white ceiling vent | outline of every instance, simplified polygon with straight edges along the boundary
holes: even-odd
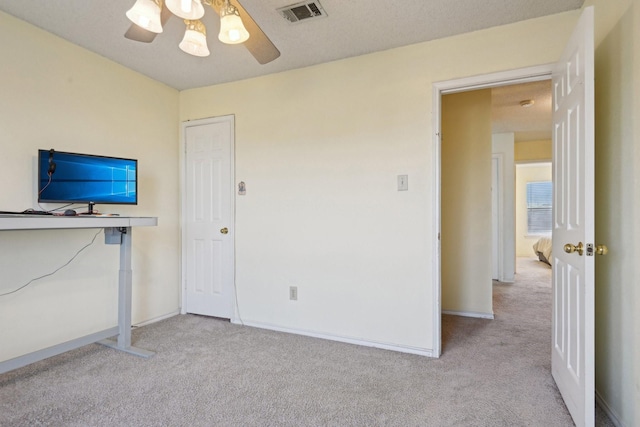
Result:
[[[326,17],[327,15],[318,0],[314,1],[307,1],[290,5],[276,10],[280,13],[280,15],[292,23],[296,23],[314,18]]]

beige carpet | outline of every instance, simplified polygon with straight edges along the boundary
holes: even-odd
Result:
[[[518,260],[518,284],[494,284],[496,320],[483,320],[443,315],[443,336],[444,352],[440,360],[234,325],[215,319],[191,315],[179,316],[134,330],[134,345],[158,351],[153,358],[145,360],[94,344],[0,376],[0,426],[408,426],[572,426],[571,420],[550,375],[550,269],[533,260]],[[600,413],[597,425],[611,425]],[[384,313],[390,322],[394,322],[393,313]]]

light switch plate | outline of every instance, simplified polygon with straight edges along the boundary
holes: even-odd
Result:
[[[397,178],[398,187],[398,191],[408,191],[408,175],[398,175]]]

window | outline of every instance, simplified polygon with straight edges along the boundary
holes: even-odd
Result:
[[[552,230],[552,181],[544,181],[540,182],[527,182],[527,207],[528,229],[528,234],[536,235],[543,234],[550,234]]]

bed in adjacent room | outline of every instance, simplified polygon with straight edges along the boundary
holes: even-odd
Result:
[[[533,246],[534,251],[539,260],[548,264],[551,265],[552,243],[552,239],[549,237],[541,237]]]

